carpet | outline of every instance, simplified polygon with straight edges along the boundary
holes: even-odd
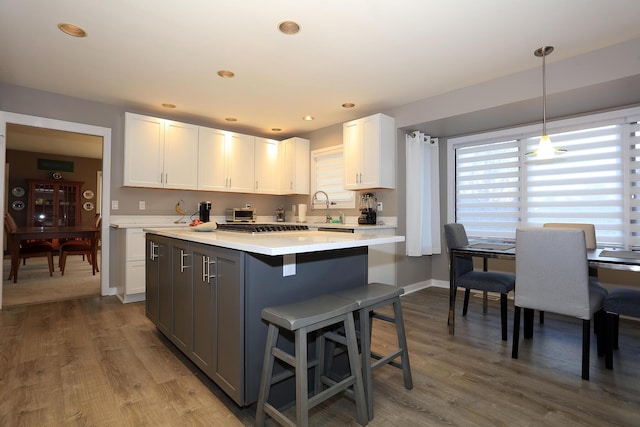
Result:
[[[15,306],[42,303],[100,295],[101,288],[100,283],[100,272],[93,276],[91,266],[87,261],[83,261],[81,256],[68,256],[64,276],[61,275],[58,265],[58,257],[54,255],[54,272],[52,277],[49,276],[48,266],[46,258],[31,258],[26,261],[26,265],[20,265],[17,284],[8,280],[10,268],[10,257],[6,256],[3,263],[3,283],[2,304],[3,308]]]

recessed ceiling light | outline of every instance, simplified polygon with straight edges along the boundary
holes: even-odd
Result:
[[[225,118],[226,121],[231,122],[236,122],[237,120],[237,118],[232,117],[229,117]]]
[[[299,24],[293,21],[288,20],[281,22],[278,26],[279,31],[285,34],[290,35],[297,34],[300,30],[301,28]]]
[[[162,107],[172,109],[176,108],[176,105],[169,103],[162,103],[161,105]]]
[[[353,103],[344,103],[343,102],[342,107],[347,108],[351,108],[355,107],[355,104]]]
[[[78,26],[73,24],[67,23],[61,23],[57,25],[59,29],[70,36],[82,38],[83,37],[87,37],[87,33],[85,30]]]
[[[315,118],[312,116],[308,115],[303,117],[303,120],[308,121],[313,121]]]
[[[283,130],[280,128],[271,128],[271,131],[276,132],[280,132]]]
[[[225,78],[231,78],[235,76],[235,73],[229,70],[219,70],[217,73],[220,77]]]

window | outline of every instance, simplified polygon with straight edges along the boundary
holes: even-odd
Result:
[[[312,195],[319,190],[325,191],[328,194],[332,209],[342,209],[355,208],[355,199],[353,191],[344,190],[344,173],[343,150],[342,145],[311,151],[311,179],[310,186]],[[319,195],[318,200],[314,208],[325,208],[325,203],[323,197]]]
[[[463,223],[470,236],[479,237],[514,238],[516,228],[523,226],[540,226],[547,222],[595,223],[599,245],[633,248],[640,248],[640,114],[640,107],[554,122],[547,125],[553,144],[569,150],[551,160],[534,160],[523,155],[538,143],[540,126],[536,125],[457,138],[448,140],[449,182],[449,211],[455,215],[448,220]]]

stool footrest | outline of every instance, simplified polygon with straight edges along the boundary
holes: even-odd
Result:
[[[289,365],[291,366],[295,366],[295,357],[288,353],[283,351],[276,347],[271,350],[273,351],[272,352],[273,356],[283,361]]]
[[[402,355],[403,351],[404,350],[400,349],[396,350],[396,351],[385,356],[384,357],[376,353],[371,352],[371,357],[378,360],[370,365],[372,370],[373,370],[383,365],[387,364],[391,364],[398,368],[402,368],[402,365],[394,362],[392,360]]]
[[[395,318],[382,314],[375,312],[373,312],[373,317],[387,322],[395,324],[396,322]]]
[[[275,420],[281,425],[285,425],[293,427],[296,427],[296,424],[294,423],[269,403],[265,403],[263,409],[265,413]]]
[[[318,404],[332,397],[340,392],[349,392],[348,387],[356,383],[356,377],[352,375],[337,383],[334,382],[332,387],[325,389],[317,394],[310,397],[308,401],[309,405],[309,408],[312,408]]]

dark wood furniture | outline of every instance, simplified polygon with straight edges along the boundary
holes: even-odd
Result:
[[[11,272],[13,273],[14,283],[17,279],[17,272],[20,260],[19,251],[21,241],[30,240],[69,239],[81,238],[82,239],[88,239],[91,243],[91,259],[96,259],[97,255],[97,248],[98,230],[92,227],[76,226],[71,226],[67,227],[18,227],[16,231],[7,236],[11,255]],[[97,263],[92,263],[92,273],[95,275]]]
[[[84,182],[76,182],[56,180],[31,180],[27,180],[29,185],[26,226],[47,227],[58,227],[79,226],[81,223],[81,188]]]

